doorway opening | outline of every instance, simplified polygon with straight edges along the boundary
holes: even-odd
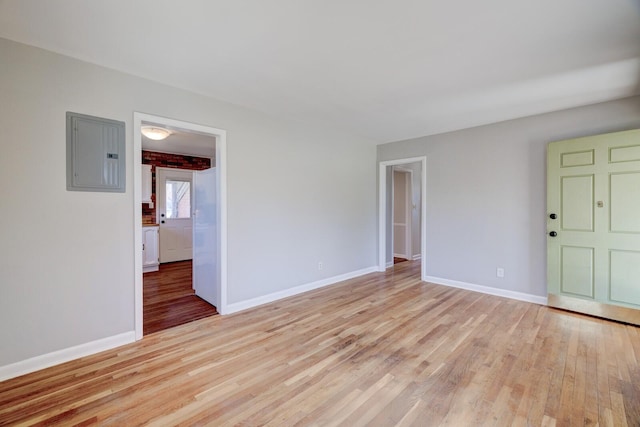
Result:
[[[137,340],[147,334],[226,311],[226,178],[225,171],[226,131],[209,127],[141,113],[134,113],[134,125],[135,287],[135,331]],[[142,128],[149,126],[167,130],[171,135],[160,142],[141,135]],[[145,239],[153,236],[155,230],[157,244],[155,248]]]
[[[146,204],[143,196],[142,210],[143,232],[143,317],[143,336],[216,314],[215,300],[197,294],[193,282],[194,236],[195,208],[197,204],[194,177],[199,171],[215,168],[215,138],[174,129],[162,152],[157,151],[155,142],[143,136],[142,145],[142,163],[149,167],[151,175],[151,194]],[[156,248],[150,247],[154,242],[146,239],[149,233],[155,233]],[[148,251],[156,257],[147,256]]]
[[[387,161],[382,161],[379,165],[379,233],[378,271],[384,271],[398,262],[407,261],[420,262],[421,280],[426,280],[426,233],[425,229],[426,221],[426,157],[416,157]]]
[[[392,166],[392,191],[391,195],[392,205],[392,217],[388,222],[392,227],[392,243],[393,263],[396,264],[405,261],[409,261],[413,260],[413,252],[420,256],[419,245],[419,213],[417,203],[414,203],[414,193],[419,193],[419,188],[414,192],[413,169],[406,169],[400,166]],[[418,238],[418,242],[414,242],[413,235],[414,229]],[[414,243],[417,243],[418,248],[414,248]],[[414,216],[418,217],[415,222]]]

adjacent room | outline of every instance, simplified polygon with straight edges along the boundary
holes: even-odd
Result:
[[[207,274],[207,245],[194,245],[195,242],[204,242],[211,233],[205,222],[201,220],[205,206],[198,196],[216,192],[215,181],[210,184],[199,171],[209,171],[215,174],[215,137],[165,126],[157,123],[141,122],[141,179],[143,294],[143,335],[149,334],[213,315],[217,314],[215,297],[211,298],[206,288],[208,283],[201,277]],[[198,268],[194,275],[194,267]]]
[[[426,1],[325,2],[251,1],[0,0],[0,104],[2,203],[0,275],[0,425],[361,425],[382,426],[573,425],[640,426],[640,4],[639,0]]]

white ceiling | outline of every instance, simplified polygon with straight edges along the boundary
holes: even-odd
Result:
[[[629,96],[640,92],[640,0],[274,0],[55,0],[0,0],[0,36],[287,118],[337,127],[384,142],[431,134]]]
[[[150,122],[143,121],[141,126],[153,126],[168,129],[171,133],[165,140],[152,140],[142,135],[141,138],[141,145],[143,150],[153,151],[167,153],[171,153],[210,158],[214,161],[215,155],[215,150],[216,138],[211,135],[200,134],[196,132]]]

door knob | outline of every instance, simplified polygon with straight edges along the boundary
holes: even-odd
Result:
[[[557,235],[557,232],[555,231],[551,231],[549,234],[549,236],[554,237],[558,236]]]
[[[552,213],[549,215],[550,219],[554,219],[554,221],[557,217],[558,216],[554,213]]]

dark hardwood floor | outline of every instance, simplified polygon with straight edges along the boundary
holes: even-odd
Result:
[[[216,308],[195,295],[192,285],[192,261],[181,261],[172,263],[161,264],[158,272],[144,273],[143,282],[144,286],[143,309],[143,331],[144,335],[153,333],[217,314]]]

